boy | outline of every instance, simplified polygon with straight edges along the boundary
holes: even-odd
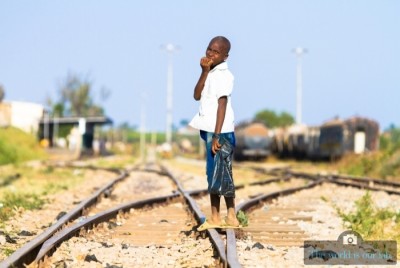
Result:
[[[221,147],[219,140],[223,138],[235,146],[234,123],[234,115],[230,100],[233,87],[234,78],[232,74],[229,70],[226,61],[229,55],[230,47],[230,42],[226,37],[218,36],[212,39],[207,48],[205,57],[201,58],[200,63],[202,71],[194,90],[194,99],[200,102],[199,112],[194,117],[189,125],[200,130],[201,138],[206,142],[207,164],[206,168],[209,191],[211,185],[214,167],[214,156]],[[236,217],[234,197],[224,196],[227,208],[227,217],[225,222],[221,221],[220,214],[220,195],[210,193],[211,211],[211,219],[206,220],[210,226],[220,226],[224,225],[233,226],[240,226]]]

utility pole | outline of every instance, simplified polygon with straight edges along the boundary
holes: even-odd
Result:
[[[297,67],[296,96],[296,124],[301,124],[302,122],[302,61],[302,55],[308,52],[305,48],[298,47],[292,50],[292,52],[296,54],[297,62]]]
[[[146,132],[146,126],[145,128],[146,122],[146,96],[145,92],[142,92],[141,95],[141,103],[140,122],[140,157],[142,162],[144,163],[145,161],[145,154],[146,136],[145,138]]]
[[[168,61],[167,82],[167,98],[166,109],[166,142],[170,145],[172,145],[172,124],[173,120],[172,116],[173,100],[173,53],[180,49],[179,48],[179,47],[170,43],[166,45],[163,45],[161,48],[166,51],[167,51],[168,57]]]

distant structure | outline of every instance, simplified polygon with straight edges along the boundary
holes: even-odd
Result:
[[[44,107],[39,104],[27,102],[13,101],[8,102],[4,101],[0,103],[0,126],[5,127],[10,126],[18,128],[28,133],[32,134],[36,134],[38,131],[39,122],[42,118],[44,113]]]
[[[43,105],[28,102],[10,101],[4,101],[0,103],[0,127],[13,127],[18,128],[25,132],[33,135],[37,137],[39,141],[46,141],[46,146],[55,146],[58,135],[59,128],[66,126],[71,128],[71,134],[76,143],[81,147],[83,152],[93,152],[94,133],[95,127],[113,123],[111,119],[104,116],[90,117],[61,117],[59,118],[50,116]]]
[[[44,116],[39,122],[39,129],[38,136],[39,140],[47,139],[50,147],[54,146],[55,142],[55,137],[54,133],[62,126],[70,126],[76,143],[81,143],[83,152],[93,153],[94,132],[96,126],[111,124],[114,122],[110,119],[104,116],[86,117],[63,117],[57,118]],[[78,141],[76,136],[82,137]]]

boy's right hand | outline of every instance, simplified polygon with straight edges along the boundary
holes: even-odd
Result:
[[[213,60],[206,57],[202,57],[204,58],[201,58],[200,64],[203,70],[205,71],[209,71],[213,63]]]

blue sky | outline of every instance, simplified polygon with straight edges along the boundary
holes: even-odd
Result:
[[[92,83],[95,100],[105,106],[107,115],[114,119],[116,125],[125,122],[139,127],[141,107],[145,103],[146,130],[164,130],[166,121],[167,53],[159,48],[162,44],[173,43],[181,48],[173,57],[174,76],[173,91],[173,122],[178,126],[182,120],[190,120],[198,109],[198,103],[193,100],[193,89],[200,73],[199,60],[203,55],[210,39],[217,35],[223,35],[231,39],[232,47],[228,63],[236,78],[232,100],[237,121],[250,119],[259,111],[265,109],[290,112],[295,118],[296,108],[296,56],[290,51],[298,45],[307,48],[308,52],[303,58],[303,103],[302,118],[305,124],[318,125],[335,116],[346,118],[356,115],[368,117],[378,121],[382,130],[391,124],[400,125],[398,108],[400,97],[400,1],[392,0],[373,1],[369,0],[275,0],[223,0],[181,1],[153,0],[142,1],[98,0],[20,1],[2,0],[0,4],[0,82],[6,90],[6,100],[27,101],[44,104],[47,96],[57,100],[57,90],[70,72],[88,78]],[[107,101],[101,103],[99,90],[103,87],[109,88],[111,94]]]

